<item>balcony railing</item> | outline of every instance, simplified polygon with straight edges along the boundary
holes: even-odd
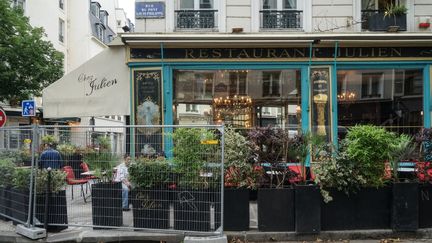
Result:
[[[176,10],[175,13],[176,25],[176,29],[213,29],[217,28],[216,21],[217,14],[217,10]]]
[[[377,31],[387,31],[390,26],[398,26],[398,30],[403,31],[407,31],[407,23],[406,14],[397,16],[385,16],[383,10],[362,10],[362,30]]]
[[[302,17],[303,11],[295,10],[261,10],[260,13],[261,25],[261,29],[302,29]]]

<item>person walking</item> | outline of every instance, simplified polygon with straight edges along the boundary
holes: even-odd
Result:
[[[54,143],[50,142],[45,144],[45,149],[42,153],[40,157],[39,166],[42,169],[46,169],[50,167],[52,169],[61,169],[63,166],[62,158],[60,154],[55,148],[56,147]]]
[[[131,185],[128,178],[129,176],[128,168],[130,161],[130,156],[125,154],[124,158],[123,163],[117,166],[116,174],[114,180],[116,182],[122,182],[122,205],[123,211],[129,211],[129,199],[128,201],[130,187]]]

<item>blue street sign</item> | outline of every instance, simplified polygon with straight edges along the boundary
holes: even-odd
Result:
[[[136,2],[135,5],[135,16],[137,19],[144,18],[164,18],[165,16],[165,4],[162,2]]]
[[[22,116],[26,117],[35,116],[36,114],[36,105],[34,100],[26,100],[22,101]]]

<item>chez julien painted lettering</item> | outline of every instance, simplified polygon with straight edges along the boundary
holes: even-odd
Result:
[[[112,79],[110,80],[105,77],[101,78],[101,79],[97,77],[94,75],[90,75],[83,73],[81,73],[78,77],[78,82],[87,82],[90,88],[90,92],[86,93],[86,97],[91,95],[96,91],[113,86],[113,85],[117,84],[117,79]]]
[[[254,58],[304,58],[309,57],[309,48],[245,48],[241,49],[225,48],[206,48],[202,49],[184,49],[184,59],[207,59],[230,58],[239,58],[237,59]],[[362,58],[369,57],[403,57],[403,49],[399,47],[374,47],[372,48],[356,47],[345,48],[343,47],[338,49],[338,57],[345,58],[349,58],[358,57]],[[333,57],[334,55],[332,51],[327,49],[324,53],[321,48],[313,48],[312,55],[313,58],[328,57]]]

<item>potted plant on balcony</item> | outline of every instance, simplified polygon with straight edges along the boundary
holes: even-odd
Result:
[[[414,231],[418,229],[418,183],[404,179],[399,179],[399,174],[400,162],[411,161],[415,146],[412,137],[401,133],[394,141],[391,146],[390,155],[390,164],[392,165],[393,179],[394,179],[393,186],[392,220],[392,229],[395,231]]]
[[[177,188],[174,194],[174,229],[190,231],[210,231],[210,209],[212,205],[216,210],[214,218],[216,219],[215,226],[221,225],[217,219],[220,218],[220,197],[221,191],[220,166],[217,154],[219,147],[206,142],[207,141],[215,141],[216,135],[210,130],[194,128],[177,128],[172,135],[174,146],[173,150],[174,154],[174,169],[177,174]]]
[[[345,139],[340,142],[339,149],[333,159],[325,162],[318,163],[314,169],[316,182],[320,185],[322,194],[324,198],[324,203],[321,208],[322,214],[321,226],[322,230],[378,229],[390,228],[391,191],[389,186],[385,186],[387,181],[384,177],[385,162],[390,159],[391,144],[395,139],[395,135],[380,128],[370,125],[358,125],[349,129]]]
[[[246,138],[231,127],[227,127],[225,130],[224,139],[225,143],[224,154],[225,169],[224,178],[224,230],[239,231],[245,231],[249,229],[249,223],[250,219],[249,210],[249,189],[256,189],[258,180],[262,173],[262,172],[258,167],[253,165],[249,161],[251,153]]]
[[[388,17],[389,18],[393,18],[394,22],[394,25],[389,25],[387,31],[392,32],[397,32],[400,28],[401,27],[398,23],[397,18],[401,16],[404,16],[405,18],[405,26],[406,24],[406,17],[407,9],[405,5],[399,4],[395,4],[391,3],[386,6],[384,14],[384,18]]]
[[[374,31],[383,31],[396,32],[402,30],[406,30],[407,21],[406,19],[407,9],[405,5],[401,4],[387,4],[384,10],[369,16],[368,19],[369,30]]]
[[[294,212],[294,190],[289,180],[297,175],[289,169],[284,160],[286,157],[289,138],[288,133],[282,129],[269,127],[256,128],[248,133],[253,159],[258,163],[264,167],[263,180],[262,187],[258,189],[258,227],[260,231],[294,231],[295,227]]]
[[[170,181],[171,167],[168,161],[163,158],[156,158],[154,159],[142,157],[133,162],[129,167],[129,174],[130,180],[133,186],[132,193],[133,219],[134,227],[139,228],[150,228],[165,229],[169,228],[169,208],[170,202],[169,197],[168,184]]]

